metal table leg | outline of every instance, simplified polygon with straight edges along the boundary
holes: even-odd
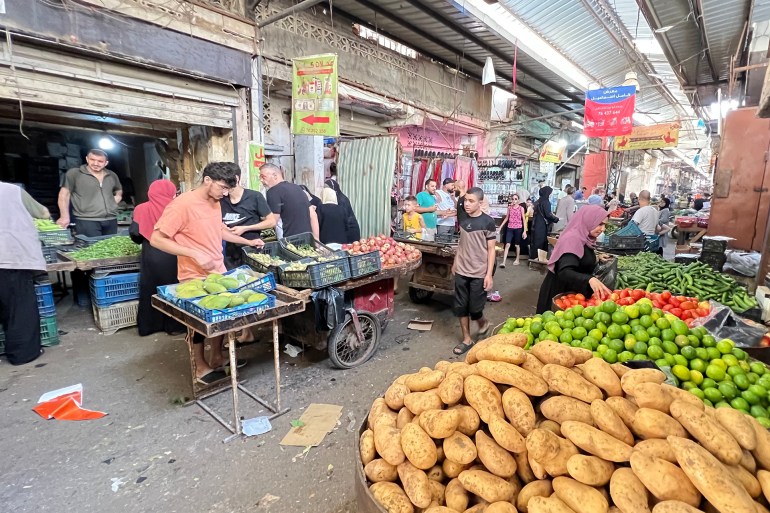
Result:
[[[242,431],[239,412],[238,384],[237,375],[236,340],[235,332],[229,332],[227,335],[228,348],[230,364],[231,384],[233,404],[233,424],[235,428],[234,434],[238,435],[242,434]]]

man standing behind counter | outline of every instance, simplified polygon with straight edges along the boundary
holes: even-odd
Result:
[[[72,204],[77,233],[89,237],[117,234],[117,221],[116,217],[118,205],[122,198],[122,187],[117,175],[112,171],[106,168],[108,164],[108,157],[104,151],[97,149],[90,149],[86,157],[86,165],[71,169],[66,173],[64,183],[59,192],[58,203],[60,211],[60,217],[56,224],[63,228],[67,228],[70,223],[70,201]]]
[[[415,211],[422,215],[425,226],[423,236],[423,241],[435,241],[435,236],[437,232],[437,213],[438,209],[436,196],[437,186],[437,182],[432,179],[428,179],[425,183],[425,189],[416,196],[418,202],[418,206]]]

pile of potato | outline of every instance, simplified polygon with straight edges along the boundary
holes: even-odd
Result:
[[[525,352],[526,336],[516,333],[496,335],[474,345],[463,362],[439,362],[434,369],[424,368],[414,374],[400,376],[372,406],[360,442],[360,455],[373,497],[390,513],[606,513],[610,512],[633,513],[766,513],[770,488],[770,433],[751,417],[731,408],[712,409],[692,394],[664,383],[666,375],[657,369],[631,369],[619,364],[610,365],[589,351],[545,341]]]

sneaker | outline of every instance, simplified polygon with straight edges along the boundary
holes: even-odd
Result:
[[[491,302],[500,302],[502,299],[501,294],[500,296],[499,291],[495,291],[493,292],[487,296],[487,300]]]

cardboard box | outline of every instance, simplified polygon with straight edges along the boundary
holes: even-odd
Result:
[[[675,249],[675,254],[693,254],[697,253],[697,250],[689,245],[677,245]]]

